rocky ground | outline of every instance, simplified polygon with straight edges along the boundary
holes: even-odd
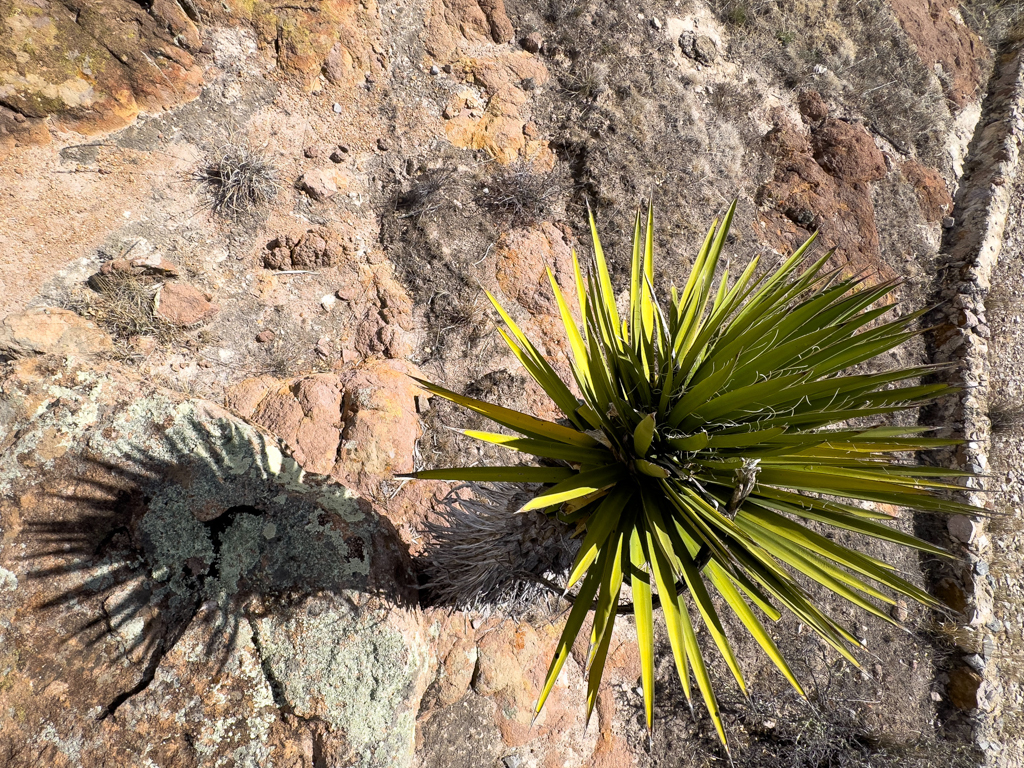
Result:
[[[973,190],[963,187],[998,46],[1013,40],[1012,3],[831,2],[649,1],[423,0],[300,3],[100,0],[0,1],[0,441],[0,762],[5,765],[300,766],[700,766],[725,764],[705,713],[689,711],[672,682],[671,655],[659,637],[659,697],[653,743],[644,734],[634,628],[621,620],[593,721],[584,723],[583,648],[577,648],[540,719],[530,717],[563,617],[555,604],[526,617],[430,605],[418,580],[426,526],[444,505],[444,485],[395,481],[395,472],[494,458],[447,429],[469,418],[423,396],[408,374],[543,415],[553,408],[521,375],[495,332],[482,290],[494,292],[563,371],[566,350],[543,268],[569,280],[571,247],[588,254],[585,206],[594,207],[616,279],[624,278],[635,205],[654,195],[663,275],[679,284],[710,220],[739,198],[729,259],[778,258],[816,230],[838,264],[876,280],[899,276],[908,310],[934,300]],[[811,684],[812,703],[801,703],[755,649],[736,639],[753,698],[727,692],[722,699],[738,765],[754,766],[1017,764],[1020,709],[1019,470],[1021,388],[1017,340],[1023,193],[1017,190],[987,316],[993,404],[1009,415],[993,435],[991,464],[1005,517],[989,525],[994,554],[965,577],[880,545],[874,550],[951,604],[948,616],[899,605],[906,633],[848,614],[869,643],[862,671],[836,661],[795,621],[780,621],[777,638]],[[969,581],[991,580],[999,652],[970,648]],[[223,198],[224,169],[245,162],[265,169],[248,198]],[[954,546],[944,527],[904,517],[896,524]],[[1005,696],[992,711],[972,655]],[[924,342],[899,351],[901,363],[930,359]]]

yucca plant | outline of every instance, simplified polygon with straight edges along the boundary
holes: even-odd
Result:
[[[413,478],[543,485],[522,510],[543,510],[574,526],[583,541],[564,589],[573,603],[535,710],[539,714],[589,612],[594,611],[588,662],[588,718],[594,707],[624,583],[630,585],[640,651],[646,722],[651,729],[654,694],[653,612],[660,604],[683,691],[690,701],[692,674],[724,746],[728,746],[713,687],[694,628],[694,610],[744,693],[747,687],[715,604],[728,607],[800,695],[802,687],[762,623],[789,611],[847,660],[862,641],[824,611],[794,577],[799,574],[883,620],[895,623],[879,603],[894,603],[892,594],[937,607],[937,601],[876,557],[845,547],[807,526],[805,520],[942,556],[941,549],[887,525],[890,515],[873,504],[945,513],[977,511],[942,494],[959,487],[947,479],[964,473],[907,462],[910,453],[957,443],[923,436],[926,427],[848,425],[915,407],[951,391],[947,385],[913,382],[936,368],[928,365],[867,374],[848,371],[920,334],[913,326],[924,310],[883,322],[892,305],[878,304],[896,288],[895,280],[871,286],[826,267],[831,252],[811,261],[807,255],[814,236],[775,270],[759,275],[757,258],[734,280],[726,269],[715,279],[736,203],[711,227],[681,293],[673,287],[667,304],[654,292],[653,213],[648,209],[645,234],[636,216],[628,310],[621,317],[592,215],[595,270],[585,277],[573,253],[579,323],[549,269],[548,273],[569,341],[574,385],[564,382],[493,296],[491,300],[505,327],[497,329],[520,362],[566,416],[562,423],[547,421],[420,381],[425,389],[484,416],[517,434],[466,430],[468,436],[540,458],[544,464],[417,471]]]

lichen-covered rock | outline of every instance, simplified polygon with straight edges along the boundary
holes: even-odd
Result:
[[[0,356],[15,357],[44,354],[71,354],[85,356],[106,352],[112,350],[112,342],[109,336],[92,322],[69,310],[51,307],[33,309],[7,316],[0,325]]]
[[[50,3],[30,3],[17,0],[0,6],[0,102],[31,119],[55,115],[63,126],[89,133],[117,129],[131,123],[141,110],[159,110],[195,99],[202,83],[202,71],[189,52],[176,44],[175,40],[199,42],[195,28],[174,3],[157,3],[150,14],[140,4],[122,0],[99,3],[76,0]],[[172,17],[160,17],[160,11],[178,10]]]
[[[408,765],[413,758],[415,717],[428,666],[428,647],[413,605],[416,589],[403,548],[390,525],[354,493],[322,478],[308,477],[276,440],[211,403],[189,400],[110,370],[94,370],[39,357],[16,361],[0,384],[0,749],[5,766],[147,764],[165,767],[218,765]]]

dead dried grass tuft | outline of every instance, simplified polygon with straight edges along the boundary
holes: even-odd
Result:
[[[457,182],[455,171],[446,168],[425,171],[414,178],[408,188],[400,194],[396,202],[396,207],[404,217],[422,217],[428,214],[454,207],[453,195]]]
[[[207,162],[192,173],[190,177],[206,193],[210,210],[231,219],[238,220],[258,216],[276,197],[280,188],[277,171],[262,150],[244,146],[233,146],[219,150],[210,157]]]
[[[533,223],[544,216],[550,207],[560,198],[564,187],[561,179],[556,171],[538,172],[529,162],[519,161],[506,166],[500,166],[489,176],[478,183],[474,199],[477,205],[485,209],[501,224],[507,226],[521,226]]]
[[[992,434],[1001,437],[1019,433],[1024,424],[1024,405],[1020,401],[1002,397],[990,401],[988,413]]]
[[[89,285],[93,290],[92,294],[79,294],[81,305],[74,310],[93,320],[107,331],[118,341],[127,341],[135,337],[155,337],[158,342],[168,344],[180,341],[183,337],[183,328],[162,319],[155,314],[155,295],[162,281],[153,277],[117,270],[107,274],[99,273],[90,278]]]
[[[425,587],[431,604],[487,614],[496,611],[518,618],[538,613],[548,613],[555,608],[551,583],[564,582],[579,544],[571,538],[572,528],[540,513],[517,513],[518,508],[530,498],[530,491],[507,483],[473,486],[472,496],[457,488],[443,500],[439,519],[425,523],[427,545],[423,553],[421,570],[426,580]]]

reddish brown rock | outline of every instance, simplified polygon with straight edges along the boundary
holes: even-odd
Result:
[[[449,141],[461,148],[484,149],[501,162],[511,162],[522,156],[531,157],[543,151],[546,145],[527,136],[524,128],[530,122],[532,97],[522,84],[529,82],[534,88],[548,82],[549,74],[542,62],[523,51],[503,52],[491,55],[460,59],[458,66],[460,73],[466,78],[482,86],[489,97],[485,110],[479,109],[471,89],[456,95],[445,109],[445,131]]]
[[[574,281],[569,238],[562,230],[550,223],[543,223],[535,227],[511,232],[500,238],[497,246],[496,275],[497,281],[505,295],[533,313],[557,315],[558,310],[547,274],[548,266],[552,269],[563,290],[573,290]]]
[[[838,119],[829,119],[812,133],[812,148],[815,161],[830,174],[848,183],[866,182],[878,180],[886,176],[886,168],[884,158],[871,137],[862,127]]]
[[[934,222],[939,221],[950,213],[952,209],[953,202],[945,182],[940,174],[935,170],[927,167],[913,160],[908,160],[901,165],[900,169],[903,175],[915,188],[922,214],[926,221]]]
[[[828,107],[825,101],[819,92],[812,90],[804,90],[799,93],[797,97],[797,104],[802,118],[808,123],[819,123],[827,118],[829,113]]]
[[[306,471],[329,475],[370,495],[378,495],[381,482],[392,479],[394,473],[413,471],[413,447],[421,432],[415,408],[415,396],[421,392],[409,376],[417,371],[406,362],[368,362],[339,374],[319,374],[286,381],[267,378],[247,380],[228,389],[225,401],[228,407],[279,436],[291,447],[294,457]]]
[[[193,286],[187,283],[170,282],[162,285],[156,293],[154,309],[155,316],[179,326],[190,327],[209,322],[220,310],[219,305],[213,303],[201,292]]]
[[[168,277],[175,277],[179,275],[179,270],[176,265],[163,258],[161,254],[157,252],[153,252],[148,255],[132,259],[130,264],[134,271],[140,274]]]
[[[93,4],[74,8],[58,4],[42,6],[13,2],[0,11],[0,26],[7,31],[0,39],[0,86],[0,96],[7,106],[32,118],[56,117],[61,126],[87,133],[119,129],[133,121],[140,110],[158,111],[192,100],[199,94],[203,74],[188,52],[176,44],[176,38],[186,45],[198,43],[197,30],[175,3],[157,0],[149,14],[141,5],[124,0]]]
[[[265,344],[273,341],[276,337],[275,332],[271,330],[262,331],[256,335],[256,340],[258,343]]]
[[[428,53],[441,60],[450,61],[457,48],[466,42],[473,43],[488,41],[500,44],[512,40],[514,29],[505,11],[503,0],[435,0],[427,18],[427,32],[424,40]]]
[[[52,308],[38,308],[7,316],[0,325],[0,356],[17,357],[46,354],[88,356],[110,351],[113,345],[110,337],[92,322],[66,309]]]
[[[877,280],[893,277],[892,271],[881,263],[874,209],[868,181],[885,175],[884,159],[871,138],[862,128],[828,118],[808,139],[798,128],[781,119],[765,138],[765,146],[776,162],[773,179],[759,189],[755,199],[763,208],[754,229],[758,238],[780,253],[790,252],[804,242],[815,229],[819,231],[819,243],[836,248],[836,260],[848,275],[865,272]]]
[[[3,106],[0,106],[0,161],[6,159],[16,148],[37,145],[43,145],[50,142],[50,134],[46,127],[44,120],[36,118],[30,119]]]
[[[473,637],[459,637],[445,654],[438,667],[437,674],[425,693],[421,706],[426,711],[447,707],[459,701],[470,688],[479,655]]]
[[[360,251],[360,244],[354,233],[326,228],[319,228],[309,230],[297,238],[289,236],[280,236],[269,243],[263,261],[267,269],[318,269],[340,265],[352,258]]]
[[[763,138],[766,149],[770,154],[779,160],[787,160],[802,155],[810,154],[810,145],[808,137],[802,129],[785,120],[778,122]]]
[[[978,36],[960,19],[957,0],[888,0],[890,5],[914,46],[923,64],[932,71],[939,64],[944,74],[941,78],[947,97],[960,107],[976,98],[984,69],[982,65],[991,55]]]
[[[308,171],[301,176],[296,185],[301,190],[315,200],[320,201],[326,200],[338,193],[346,191],[351,185],[351,175],[339,168],[331,167],[324,167]]]

